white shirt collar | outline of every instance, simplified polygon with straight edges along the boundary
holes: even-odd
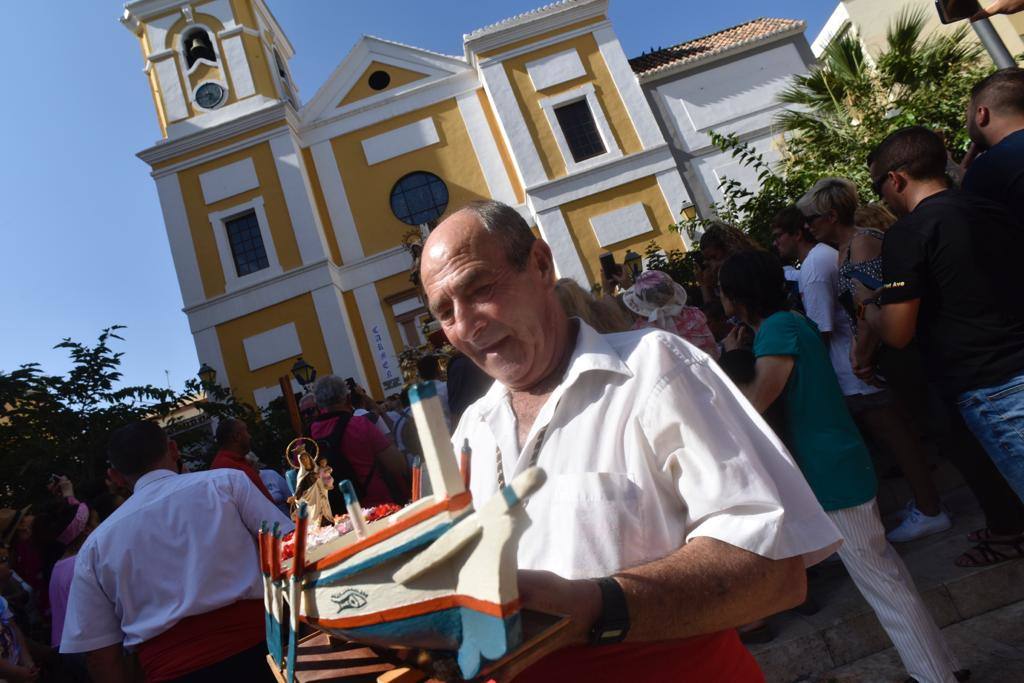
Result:
[[[563,379],[554,393],[560,394],[569,388],[584,373],[594,371],[603,371],[617,373],[632,377],[633,373],[612,346],[607,342],[603,336],[582,320],[576,319],[579,324],[574,350],[567,370]],[[496,380],[478,404],[479,415],[484,418],[509,397],[511,391],[504,385]]]
[[[178,473],[168,469],[156,469],[141,476],[136,482],[132,492],[138,492],[139,490],[153,482],[161,480],[170,476],[177,476]]]

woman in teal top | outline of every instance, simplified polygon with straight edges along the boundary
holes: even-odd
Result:
[[[741,388],[756,410],[762,413],[780,397],[784,406],[785,440],[816,496],[845,539],[838,553],[853,580],[873,609],[892,640],[910,676],[920,682],[955,682],[954,673],[959,667],[921,599],[901,559],[886,540],[875,497],[877,484],[867,448],[848,412],[827,351],[814,323],[788,308],[782,264],[769,252],[751,251],[735,254],[722,265],[718,276],[725,314],[736,317],[755,330],[753,379]],[[725,340],[726,353],[739,350],[741,330],[737,326]]]
[[[785,431],[782,436],[823,508],[829,511],[860,505],[876,498],[877,481],[868,450],[848,410],[826,348],[814,323],[803,315],[789,310],[784,290],[776,291],[767,283],[761,283],[755,268],[759,266],[773,272],[777,262],[770,254],[758,253],[748,258],[739,282],[732,282],[728,275],[720,279],[732,286],[734,299],[723,292],[723,304],[730,315],[737,316],[756,331],[753,352],[757,359],[755,380],[744,391],[760,413],[782,395]],[[736,346],[738,331],[726,338],[726,350]],[[754,287],[754,291],[744,293],[745,285]]]

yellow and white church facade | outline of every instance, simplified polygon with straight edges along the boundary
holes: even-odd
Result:
[[[464,55],[450,56],[365,35],[310,100],[301,104],[287,66],[294,50],[263,0],[136,0],[126,4],[122,21],[138,38],[163,140],[138,154],[152,169],[186,314],[199,356],[239,398],[263,404],[280,394],[277,381],[300,355],[322,373],[354,378],[380,397],[401,387],[398,353],[422,342],[419,320],[427,312],[409,278],[410,256],[401,241],[410,230],[424,230],[472,199],[493,198],[514,206],[552,247],[558,272],[587,286],[600,280],[599,254],[612,251],[620,263],[628,248],[640,252],[653,239],[664,248],[685,248],[684,239],[667,229],[689,199],[672,154],[609,21],[606,0],[565,0],[464,35]]]

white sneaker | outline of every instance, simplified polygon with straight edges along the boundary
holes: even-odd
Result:
[[[902,522],[907,519],[916,508],[916,501],[914,498],[910,498],[904,507],[900,508],[890,516],[898,522]]]
[[[899,525],[887,534],[887,539],[891,542],[898,543],[912,541],[933,534],[948,530],[952,525],[952,521],[945,511],[940,511],[937,515],[931,516],[924,515],[915,507],[909,509],[909,513]]]

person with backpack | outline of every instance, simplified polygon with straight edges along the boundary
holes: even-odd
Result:
[[[404,504],[410,497],[409,469],[405,458],[385,435],[366,417],[353,414],[348,387],[345,381],[333,374],[317,379],[313,391],[320,412],[310,424],[306,435],[318,442],[321,457],[325,457],[332,468],[335,481],[351,480],[362,506],[373,506],[385,503]],[[339,489],[335,487],[329,493],[332,510],[340,514],[345,508]]]

